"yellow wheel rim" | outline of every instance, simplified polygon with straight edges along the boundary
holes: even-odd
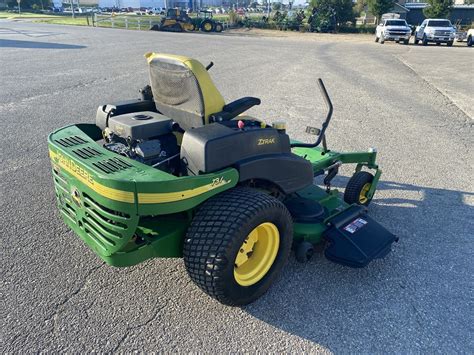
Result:
[[[248,236],[243,243],[240,248],[235,259],[234,266],[234,277],[237,283],[242,286],[250,286],[261,280],[267,273],[271,267],[278,253],[280,238],[278,229],[273,223],[265,222],[256,227]]]
[[[205,30],[210,31],[212,29],[212,25],[210,23],[206,23],[204,26]]]
[[[360,204],[364,204],[367,203],[368,199],[367,194],[370,189],[371,185],[370,183],[366,183],[362,188],[360,193],[359,196],[359,202]]]

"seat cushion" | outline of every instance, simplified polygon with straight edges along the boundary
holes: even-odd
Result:
[[[212,81],[208,73],[202,64],[196,60],[186,57],[162,54],[148,53],[146,57],[149,64],[150,74],[150,81],[154,99],[157,110],[177,122],[185,130],[195,127],[199,127],[207,123],[210,114],[221,111],[225,104],[224,100]]]

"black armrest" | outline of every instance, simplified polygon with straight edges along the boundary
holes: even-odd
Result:
[[[210,117],[211,122],[220,122],[232,119],[256,105],[258,105],[262,102],[259,98],[251,97],[245,97],[240,99],[239,99],[228,104],[223,107],[223,111],[213,114]]]

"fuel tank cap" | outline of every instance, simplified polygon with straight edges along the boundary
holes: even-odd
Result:
[[[148,120],[152,118],[152,116],[147,115],[143,114],[139,114],[132,117],[133,120],[138,120],[140,121],[144,120]]]

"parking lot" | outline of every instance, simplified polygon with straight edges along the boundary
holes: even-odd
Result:
[[[221,352],[450,353],[474,353],[473,301],[474,159],[473,150],[474,50],[463,45],[452,47],[376,44],[368,37],[318,35],[298,36],[273,36],[245,32],[211,35],[129,31],[0,21],[0,122],[1,142],[0,199],[2,251],[1,349],[2,353],[114,351]],[[286,120],[290,136],[307,141],[314,138],[304,133],[306,125],[318,126],[325,115],[325,106],[319,95],[316,78],[323,78],[336,108],[327,136],[330,149],[350,151],[377,147],[383,173],[379,188],[369,209],[371,215],[401,238],[389,256],[362,269],[351,269],[328,262],[320,252],[309,262],[301,265],[292,257],[278,282],[258,301],[243,308],[228,308],[207,297],[188,279],[182,259],[154,259],[134,267],[119,269],[106,266],[63,224],[56,209],[46,141],[48,133],[58,127],[79,122],[93,122],[97,105],[135,97],[149,79],[143,54],[150,51],[188,55],[207,63],[213,60],[212,77],[228,102],[243,96],[260,96],[262,104],[250,112],[269,122]],[[352,172],[344,169],[337,183],[342,189]]]

